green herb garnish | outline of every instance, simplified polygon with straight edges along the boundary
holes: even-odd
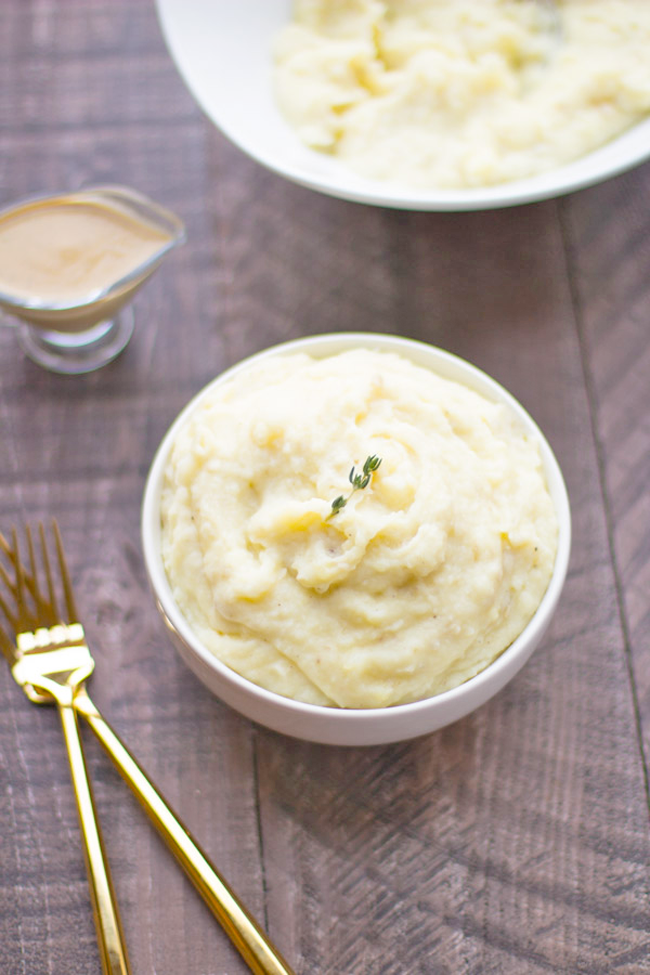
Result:
[[[349,476],[349,480],[352,486],[352,490],[347,497],[340,495],[331,504],[331,510],[327,518],[329,519],[339,512],[345,506],[356,491],[367,487],[371,480],[372,474],[377,471],[381,463],[381,459],[375,455],[372,455],[367,457],[364,463],[362,473],[355,474],[355,466],[352,467]]]

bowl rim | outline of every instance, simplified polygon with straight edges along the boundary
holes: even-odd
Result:
[[[567,574],[571,544],[571,515],[568,493],[560,467],[544,434],[524,407],[503,386],[482,370],[455,354],[421,341],[392,334],[346,332],[327,333],[295,339],[265,348],[239,361],[219,374],[195,394],[177,416],[163,437],[154,455],[145,485],[141,515],[141,537],[145,563],[155,598],[168,626],[177,633],[194,655],[222,679],[261,704],[270,705],[294,716],[352,726],[380,719],[394,724],[433,709],[444,709],[475,693],[479,697],[478,706],[499,690],[528,659],[547,626],[560,596]],[[528,431],[538,438],[543,467],[558,520],[558,543],[553,571],[546,591],[533,616],[520,635],[489,665],[473,677],[454,688],[421,700],[382,708],[340,708],[297,701],[261,687],[231,669],[205,647],[183,616],[174,599],[163,567],[160,549],[160,507],[162,478],[172,444],[181,426],[213,389],[264,358],[296,352],[319,352],[321,358],[358,347],[396,352],[410,350],[410,360],[423,365],[420,360],[429,357],[451,373],[460,373],[477,384],[464,382],[494,400],[510,405]]]
[[[642,118],[618,135],[577,159],[531,176],[475,188],[414,188],[358,176],[337,159],[328,161],[325,171],[318,171],[323,162],[322,154],[305,146],[281,115],[274,102],[273,112],[278,115],[288,143],[306,160],[313,160],[317,171],[311,172],[308,163],[291,161],[291,153],[278,153],[238,129],[237,115],[232,116],[213,103],[214,93],[224,81],[218,74],[219,57],[212,58],[210,70],[216,71],[209,86],[204,81],[205,58],[198,49],[205,42],[206,30],[203,24],[207,17],[218,16],[213,0],[155,0],[157,16],[167,48],[179,74],[194,99],[206,116],[227,139],[248,157],[272,172],[299,185],[332,197],[362,204],[418,212],[465,212],[505,208],[558,198],[615,177],[641,164],[650,157],[650,117]],[[269,37],[268,71],[271,71],[271,41]],[[637,131],[643,132],[647,137],[634,138]],[[199,29],[193,21],[193,16],[201,24]],[[241,35],[236,30],[235,43]]]

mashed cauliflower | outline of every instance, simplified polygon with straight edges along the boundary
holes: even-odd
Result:
[[[162,499],[162,549],[165,568],[177,603],[197,635],[218,658],[246,678],[277,693],[306,702],[352,708],[384,707],[426,698],[464,682],[491,663],[526,626],[545,593],[555,561],[557,526],[538,451],[509,409],[392,353],[353,350],[320,360],[301,354],[271,357],[240,372],[199,404],[178,433],[168,461]],[[359,471],[370,454],[382,459],[366,488],[355,491],[345,507],[333,514],[332,500],[350,492],[350,467]]]
[[[389,180],[416,188],[467,188],[501,183],[537,174],[579,158],[615,137],[650,113],[650,2],[646,0],[295,0],[293,21],[282,30],[275,45],[274,89],[281,110],[306,145],[335,155],[364,177]]]

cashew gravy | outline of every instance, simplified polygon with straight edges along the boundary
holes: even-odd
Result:
[[[136,270],[164,247],[172,238],[162,230],[114,205],[69,197],[60,197],[25,204],[0,215],[0,291],[18,303],[36,301],[41,305],[73,306],[92,298]]]

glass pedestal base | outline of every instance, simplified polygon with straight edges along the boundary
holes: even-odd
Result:
[[[101,322],[81,332],[62,332],[48,330],[21,322],[17,330],[19,343],[30,359],[48,370],[62,374],[75,375],[96,370],[110,362],[125,348],[134,331],[134,317],[132,308],[126,308],[112,320]]]

